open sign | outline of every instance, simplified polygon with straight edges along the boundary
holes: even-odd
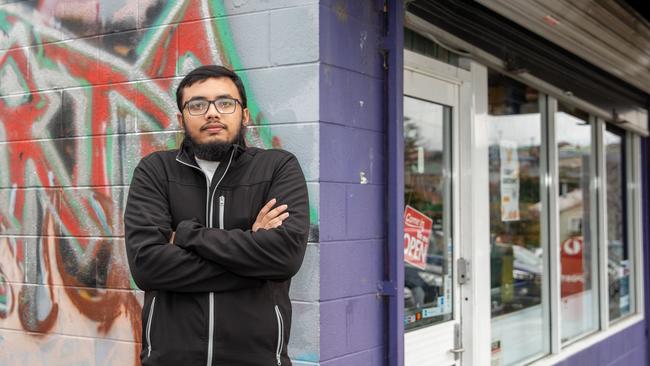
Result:
[[[426,260],[429,244],[429,238],[431,233],[433,221],[425,215],[412,207],[407,205],[404,214],[404,261],[418,268],[424,269],[426,265]]]

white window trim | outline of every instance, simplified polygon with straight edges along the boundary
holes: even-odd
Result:
[[[608,236],[607,217],[607,192],[606,188],[607,176],[605,153],[604,136],[606,125],[603,119],[596,118],[593,131],[594,133],[593,138],[595,145],[596,176],[594,180],[596,189],[596,195],[597,219],[596,223],[597,231],[598,255],[599,294],[598,298],[600,319],[600,331],[605,331],[610,327],[609,316],[609,298],[608,245],[607,240]]]
[[[635,180],[636,194],[634,200],[635,212],[634,221],[636,230],[635,231],[636,263],[636,275],[637,281],[636,283],[637,297],[636,301],[637,305],[637,313],[644,314],[645,310],[645,295],[644,291],[645,273],[644,253],[643,216],[643,196],[644,192],[643,188],[642,175],[643,169],[641,156],[641,136],[634,134],[634,147],[633,154],[636,172]]]
[[[557,159],[558,155],[555,118],[558,104],[556,99],[540,92],[540,108],[542,121],[541,174],[543,180],[541,196],[543,204],[542,212],[547,212],[542,216],[541,235],[545,256],[543,276],[543,284],[549,295],[543,298],[544,308],[544,319],[550,326],[544,328],[546,333],[542,339],[550,340],[550,353],[555,354],[561,351],[561,278],[561,255],[559,245],[559,213],[558,206],[559,176]]]
[[[639,136],[631,132],[627,132],[628,146],[626,159],[630,168],[628,168],[630,180],[628,182],[628,216],[631,223],[628,227],[628,235],[630,242],[630,251],[635,257],[631,263],[632,265],[633,281],[631,290],[634,291],[634,295],[633,312],[642,314],[645,308],[644,303],[644,272],[643,231],[643,220],[642,201],[643,203],[641,152],[641,140]]]

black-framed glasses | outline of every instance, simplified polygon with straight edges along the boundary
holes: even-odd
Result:
[[[217,111],[222,114],[231,114],[235,112],[237,104],[242,104],[239,100],[232,98],[226,97],[222,97],[214,100],[200,99],[195,99],[187,101],[183,107],[188,109],[189,114],[195,116],[204,114],[209,110],[210,104],[214,104]]]

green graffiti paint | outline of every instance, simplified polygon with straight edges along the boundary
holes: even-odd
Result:
[[[309,207],[310,223],[312,225],[318,225],[319,223],[319,219],[318,208],[316,204],[310,203]]]
[[[11,25],[8,20],[7,17],[7,13],[4,11],[0,10],[0,30],[2,30],[5,34],[9,33],[11,29]]]
[[[136,55],[141,56],[150,45],[153,41],[152,40],[157,36],[155,35],[161,28],[159,27],[153,27],[148,30],[145,34],[143,38],[140,43],[136,49]],[[169,2],[165,2],[166,4],[160,14],[156,20],[152,25],[160,25],[165,24],[165,20],[169,17],[174,8],[178,4],[174,0]],[[189,1],[185,1],[178,14],[183,14],[186,10],[189,4]]]
[[[191,60],[191,64],[192,64],[196,65],[201,63],[199,59],[191,52],[188,51],[188,52],[183,53],[185,54],[179,56],[179,59],[177,63],[176,69],[176,73],[180,75],[182,65],[184,65],[188,59]]]
[[[94,213],[102,227],[104,231],[103,235],[111,235],[112,231],[108,223],[104,210],[96,199],[94,194],[88,198],[89,203],[90,203]]]
[[[136,90],[146,97],[148,102],[155,104],[155,106],[162,110],[166,109],[168,103],[161,97],[157,94],[152,92],[149,88],[147,88],[145,83],[136,83],[135,86]],[[159,121],[153,119],[147,114],[143,112],[143,113],[147,118],[146,120],[151,131],[163,131],[163,128]],[[175,91],[171,91],[172,87],[169,88],[171,89],[166,92],[170,95],[174,95]],[[145,121],[138,121],[139,124]],[[137,113],[138,109],[133,110]]]
[[[177,31],[177,26],[173,26],[172,30],[167,36],[163,44],[163,48],[169,48],[170,43],[173,38],[171,35]],[[167,66],[168,58],[164,57],[157,71],[157,75],[162,75],[165,68]]]
[[[34,39],[34,43],[40,45],[43,43],[40,36],[35,30],[32,26],[31,32]]]
[[[8,284],[4,275],[0,273],[0,319],[3,319],[7,317],[10,305],[8,302],[8,298],[7,294],[9,293],[10,289]]]
[[[106,175],[109,182],[113,174],[113,154],[110,152],[113,151],[113,144],[115,140],[109,125],[106,132],[107,133],[106,138],[106,145],[105,149],[106,153]]]
[[[215,28],[222,46],[230,61],[233,68],[240,71],[243,67],[241,61],[238,55],[235,43],[227,26],[226,20],[219,23],[226,25],[215,27],[216,21],[211,24]],[[252,91],[251,85],[245,72],[237,72],[247,89],[248,108],[250,112],[251,118],[254,122],[259,122],[260,126],[265,121],[257,121],[260,115],[259,106]],[[212,0],[209,2],[212,14],[226,14],[222,0]],[[265,147],[272,147],[272,135],[268,129],[259,130],[260,137]]]
[[[175,149],[178,147],[176,141],[176,137],[175,133],[173,133],[166,136],[166,141],[165,141],[167,149]]]
[[[129,274],[129,278],[130,288],[134,290],[139,290],[139,289],[134,280],[131,274]]]
[[[10,222],[11,220],[12,226],[12,227],[18,230],[20,230],[22,227],[22,221],[15,217],[13,211],[9,217]]]
[[[35,60],[38,66],[42,68],[52,69],[56,69],[56,65],[50,60],[45,56],[45,53],[44,48],[42,43],[38,43],[35,55]]]

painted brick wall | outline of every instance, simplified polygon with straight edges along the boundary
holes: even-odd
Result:
[[[312,230],[305,263],[293,284],[294,315],[291,354],[295,360],[317,361],[319,352],[319,142],[319,80],[323,71],[319,64],[319,6],[316,0],[247,1],[243,0],[181,1],[147,0],[61,0],[15,1],[0,0],[0,365],[137,365],[141,337],[140,313],[144,297],[131,280],[124,252],[122,215],[132,171],[141,157],[152,151],[177,147],[174,90],[180,78],[197,65],[213,63],[230,65],[242,73],[248,91],[250,108],[256,124],[247,135],[250,145],[285,148],[297,154],[309,183]]]
[[[377,296],[377,285],[384,277],[386,175],[383,88],[383,60],[380,52],[383,30],[383,1],[323,0],[320,7],[320,155],[320,324],[320,364],[329,366],[358,365],[385,365],[387,339],[386,316],[387,305],[384,298]]]

